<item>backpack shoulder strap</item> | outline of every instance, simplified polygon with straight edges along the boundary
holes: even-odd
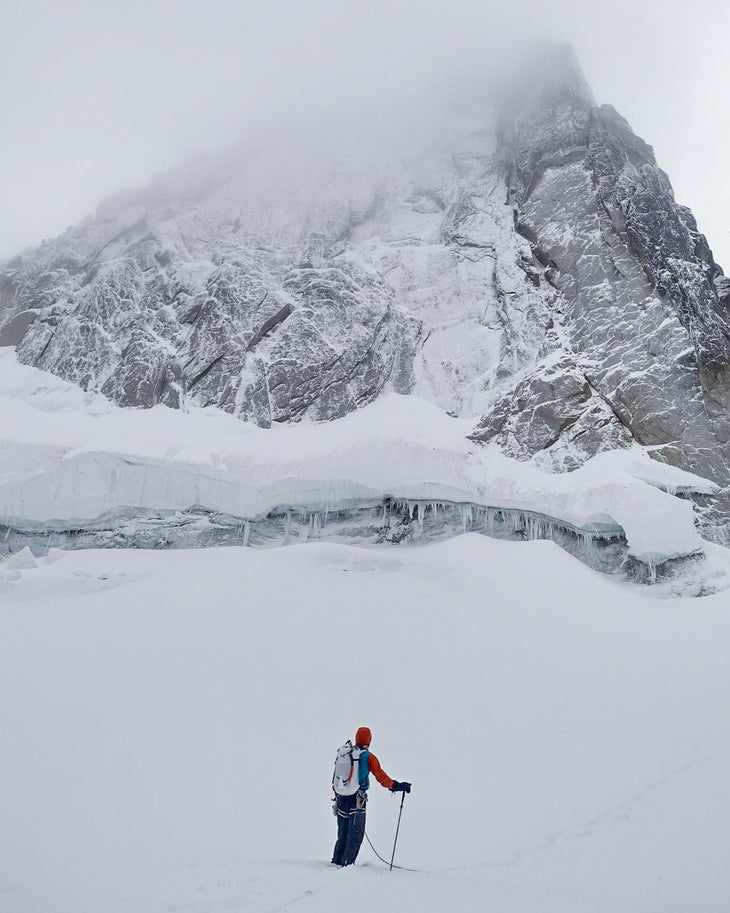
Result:
[[[358,774],[359,782],[362,784],[368,780],[369,773],[368,760],[370,753],[369,749],[366,748],[361,750],[358,761]],[[361,765],[365,765],[365,770],[363,774]]]

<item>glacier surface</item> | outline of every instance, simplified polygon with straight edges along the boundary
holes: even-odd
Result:
[[[689,911],[723,913],[730,891],[726,840],[730,803],[726,782],[730,740],[727,594],[671,601],[652,599],[658,589],[621,584],[590,571],[550,542],[511,543],[468,535],[421,547],[384,550],[321,542],[288,548],[54,552],[31,568],[0,571],[0,776],[6,785],[0,841],[0,907],[8,913],[121,913],[183,909],[191,913],[349,910],[353,913],[490,909],[523,913],[635,913]],[[363,723],[373,730],[373,748],[388,774],[415,784],[405,802],[395,862],[420,872],[386,871],[365,843],[353,870],[328,871],[336,826],[330,808],[333,751]],[[379,854],[389,859],[398,816],[398,800],[373,783],[368,804],[367,831]],[[483,762],[482,784],[465,797],[454,788],[462,749]],[[292,777],[292,750],[296,750],[299,789],[268,788]],[[343,647],[352,675],[343,675]]]

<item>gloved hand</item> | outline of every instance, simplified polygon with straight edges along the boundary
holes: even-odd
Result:
[[[391,792],[401,792],[410,793],[411,789],[411,783],[405,782],[393,781],[393,784],[391,788]]]

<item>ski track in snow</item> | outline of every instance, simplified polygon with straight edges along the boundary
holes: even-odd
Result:
[[[648,797],[664,788],[677,778],[692,772],[698,767],[715,759],[720,753],[701,757],[677,766],[666,773],[638,788],[625,799],[613,806],[588,818],[549,834],[541,841],[530,849],[519,850],[503,862],[485,862],[484,867],[510,867],[522,864],[531,857],[552,849],[561,841],[577,837],[582,838],[594,836],[598,829],[629,820],[635,808],[645,802]]]

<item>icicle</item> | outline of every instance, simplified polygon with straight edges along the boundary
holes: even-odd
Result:
[[[472,524],[473,516],[472,506],[467,504],[461,504],[460,506],[462,525],[463,531],[466,532],[467,530],[467,526]]]
[[[657,568],[655,563],[651,560],[647,562],[649,573],[649,581],[650,585],[655,585],[657,582]]]
[[[250,521],[247,520],[243,525],[243,546],[248,547],[249,543],[251,526]]]

